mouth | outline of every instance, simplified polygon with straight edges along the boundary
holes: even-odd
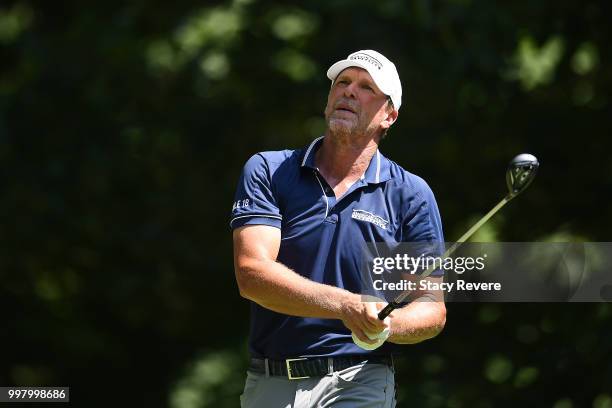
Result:
[[[349,105],[345,104],[340,104],[336,106],[335,110],[338,112],[348,112],[353,114],[357,114],[356,113],[355,109],[351,108]]]

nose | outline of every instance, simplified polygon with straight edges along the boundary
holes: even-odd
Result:
[[[344,95],[348,98],[355,98],[356,96],[356,83],[354,82],[349,83],[344,89]]]

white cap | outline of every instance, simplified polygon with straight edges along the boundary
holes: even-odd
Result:
[[[327,75],[330,80],[334,81],[340,72],[349,67],[359,67],[365,69],[370,75],[380,90],[386,95],[390,97],[395,108],[399,110],[401,103],[402,89],[400,80],[395,65],[383,55],[373,50],[361,50],[351,54],[344,60],[339,61],[332,65],[327,71]]]

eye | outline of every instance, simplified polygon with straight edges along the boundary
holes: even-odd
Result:
[[[374,89],[370,86],[366,84],[362,85],[362,88],[370,92],[374,92]]]

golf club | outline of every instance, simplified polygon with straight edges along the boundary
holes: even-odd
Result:
[[[500,209],[511,200],[525,190],[535,177],[539,164],[537,158],[533,155],[524,153],[516,156],[511,161],[506,172],[506,181],[509,193],[503,199],[465,233],[442,255],[442,259],[445,259],[453,253],[462,243],[466,241]],[[383,320],[395,309],[401,307],[401,303],[410,295],[411,291],[408,290],[403,292],[390,302],[378,313],[378,319]],[[421,278],[429,276],[435,269],[435,264],[421,274]]]

